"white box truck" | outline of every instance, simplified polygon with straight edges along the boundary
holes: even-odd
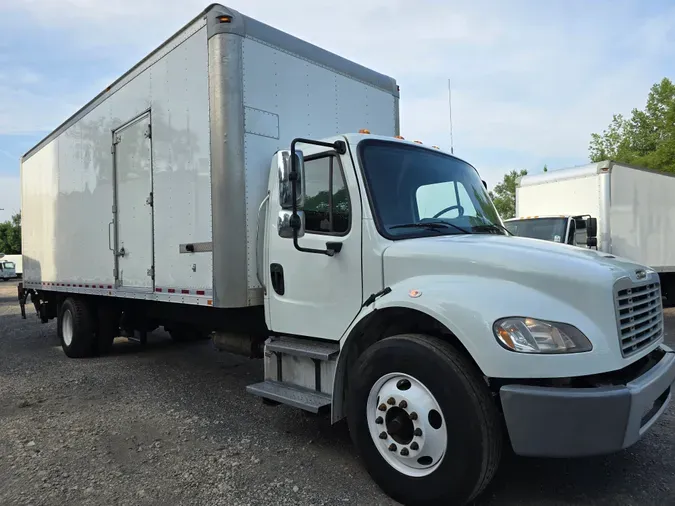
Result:
[[[635,443],[666,410],[675,378],[675,355],[664,344],[659,280],[654,270],[596,252],[507,235],[474,166],[441,150],[399,138],[397,82],[220,5],[212,5],[27,153],[21,162],[24,278],[18,294],[23,309],[29,295],[42,322],[55,317],[63,351],[72,358],[107,352],[120,331],[139,338],[161,326],[177,340],[210,335],[219,349],[262,358],[261,381],[247,390],[271,403],[283,403],[312,412],[327,412],[334,423],[345,418],[367,469],[385,492],[404,504],[463,504],[480,493],[496,472],[504,440],[519,454],[558,457],[595,455],[619,450]]]
[[[615,162],[610,160],[538,174],[522,176],[516,184],[516,218],[506,221],[505,225],[516,235],[555,241],[585,247],[594,247],[602,252],[625,258],[650,267],[659,274],[663,294],[671,305],[675,302],[675,184],[675,175]]]
[[[0,281],[6,281],[14,279],[20,276],[22,271],[21,272],[22,256],[20,255],[7,255],[0,253]]]

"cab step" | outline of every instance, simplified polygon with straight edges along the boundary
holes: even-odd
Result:
[[[323,409],[329,407],[331,403],[331,395],[291,384],[272,380],[266,380],[266,381],[251,385],[246,387],[247,392],[265,399],[285,404],[313,413],[318,413]]]
[[[287,337],[274,338],[266,343],[265,351],[289,355],[306,357],[323,361],[327,361],[339,354],[339,344],[335,343],[331,343],[319,342]]]

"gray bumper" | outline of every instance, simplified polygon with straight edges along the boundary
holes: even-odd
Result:
[[[521,385],[507,385],[501,388],[500,395],[505,419],[514,452],[526,456],[555,457],[575,457],[607,454],[623,449],[637,442],[667,408],[672,396],[675,383],[675,354],[666,346],[661,347],[669,352],[659,362],[643,375],[625,385],[590,388],[558,388]]]

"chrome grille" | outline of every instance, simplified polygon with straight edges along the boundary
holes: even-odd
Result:
[[[637,285],[617,290],[615,298],[619,336],[623,356],[628,357],[638,352],[660,338],[663,334],[663,318],[660,286],[658,282],[652,282],[647,284]]]

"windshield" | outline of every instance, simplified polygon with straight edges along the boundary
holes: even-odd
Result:
[[[535,218],[531,219],[527,219],[508,221],[504,223],[504,226],[515,235],[525,237],[545,240],[555,242],[564,242],[567,225],[567,218]]]
[[[15,267],[15,266],[14,262],[6,261],[3,264],[5,269],[14,269]]]
[[[383,235],[391,239],[444,234],[488,233],[507,234],[476,170],[467,163],[449,155],[423,148],[395,142],[376,140],[364,140],[359,145],[359,157],[366,179],[378,228]]]

